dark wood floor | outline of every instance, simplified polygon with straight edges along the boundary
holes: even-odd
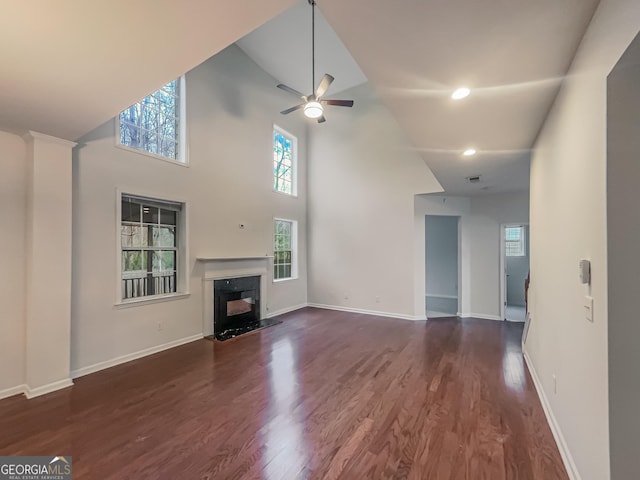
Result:
[[[348,479],[509,479],[567,479],[564,469],[520,350],[521,325],[504,322],[448,319],[414,322],[308,308],[284,316],[285,323],[223,343],[199,341],[75,380],[75,387],[31,400],[15,397],[0,401],[0,455],[73,455],[74,479]]]

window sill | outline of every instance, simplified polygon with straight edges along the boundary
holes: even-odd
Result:
[[[297,278],[299,277],[287,277],[289,278],[273,279],[273,283],[278,283],[290,281],[299,279]]]
[[[126,308],[150,304],[165,302],[189,297],[190,293],[178,293],[166,295],[161,295],[145,297],[141,297],[133,299],[126,300],[118,302],[115,305],[116,308]]]
[[[272,191],[275,193],[283,196],[297,199],[298,197],[297,193],[295,194],[288,194],[288,193],[273,189]]]
[[[116,139],[115,146],[120,149],[137,154],[176,165],[188,168],[190,164],[186,160],[184,161],[176,160],[139,149],[120,144]]]

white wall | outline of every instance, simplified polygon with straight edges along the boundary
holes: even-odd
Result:
[[[457,297],[458,291],[458,222],[459,218],[454,216],[444,216],[428,215],[425,221],[426,289],[426,295],[433,296],[450,296]]]
[[[282,117],[278,112],[290,103],[291,97],[275,88],[276,82],[256,65],[237,47],[231,46],[189,73],[186,78],[189,167],[184,167],[115,147],[115,121],[108,122],[81,139],[74,158],[74,196],[72,338],[72,370],[78,370],[123,356],[202,333],[203,329],[202,313],[203,307],[202,276],[204,269],[195,257],[261,256],[273,252],[272,223],[275,216],[299,221],[299,279],[275,284],[269,280],[266,295],[271,313],[306,303],[306,124],[297,116]],[[187,201],[189,216],[189,297],[160,303],[123,307],[116,306],[116,267],[119,257],[116,247],[116,188],[131,193]],[[298,197],[292,198],[272,191],[272,127],[274,122],[298,137]],[[238,228],[241,222],[247,226],[243,231]],[[162,330],[158,331],[158,322],[162,322]]]
[[[561,445],[575,467],[575,475],[585,479],[601,480],[610,478],[609,459],[607,316],[606,197],[606,76],[640,28],[640,3],[635,0],[602,0],[576,55],[575,59],[535,146],[531,168],[531,279],[530,308],[533,317],[526,346],[526,353],[538,377],[561,436]],[[577,273],[578,262],[583,257],[592,261],[592,288],[580,285]],[[594,323],[585,320],[582,298],[588,294],[594,297]],[[557,377],[557,390],[554,394],[553,374]]]
[[[413,318],[416,314],[416,303],[421,304],[422,311],[419,315],[424,316],[424,270],[421,280],[414,277],[415,262],[421,262],[424,269],[424,242],[419,253],[414,244],[413,196],[417,193],[440,191],[441,187],[418,153],[413,150],[390,113],[371,93],[367,85],[341,92],[340,98],[352,98],[356,101],[353,109],[330,108],[327,113],[327,123],[320,125],[310,125],[309,162],[309,302],[317,304],[379,312]],[[422,285],[416,291],[416,281]]]
[[[424,230],[424,215],[453,215],[460,216],[460,280],[459,293],[461,300],[461,315],[500,320],[501,316],[500,299],[500,225],[506,223],[527,223],[529,208],[528,195],[526,192],[492,194],[473,197],[454,197],[441,194],[415,196],[415,221],[421,224]],[[417,240],[424,242],[424,236]]]
[[[0,223],[3,227],[3,233],[0,237],[0,302],[2,306],[2,319],[0,323],[0,399],[4,396],[4,391],[24,384],[25,302],[25,266],[26,170],[26,150],[25,143],[21,137],[10,133],[0,131]],[[19,392],[7,391],[6,394]]]
[[[640,404],[640,376],[637,369],[640,364],[640,326],[637,301],[639,281],[640,259],[638,253],[640,242],[640,225],[637,204],[640,173],[640,39],[638,35],[608,78],[607,118],[607,211],[608,277],[609,391],[611,473],[613,479],[640,478],[640,459],[638,444],[640,433],[640,416],[637,409]]]

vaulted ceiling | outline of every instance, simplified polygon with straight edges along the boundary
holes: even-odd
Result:
[[[449,193],[466,194],[522,189],[528,186],[529,152],[596,7],[598,0],[405,0],[393,3],[387,0],[318,0],[318,77],[327,70],[337,78],[330,94],[368,80],[407,134],[410,141]],[[309,6],[305,0],[170,0],[162,3],[152,0],[59,0],[55,2],[18,2],[6,0],[0,5],[0,128],[17,131],[29,129],[74,140],[115,115],[122,109],[236,41],[259,64],[277,79],[306,93],[310,88]],[[454,88],[465,85],[473,91],[468,98],[455,102],[449,98]],[[481,173],[481,184],[469,185],[463,178]],[[467,158],[460,154],[467,147],[477,148],[478,155]]]

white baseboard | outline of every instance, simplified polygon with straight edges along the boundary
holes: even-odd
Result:
[[[27,387],[26,385],[18,385],[13,387],[2,390],[0,390],[0,399],[2,399],[17,395],[22,394],[26,391]]]
[[[491,315],[475,313],[458,313],[458,316],[462,318],[473,318],[489,320],[502,321],[504,320],[499,316],[497,315]]]
[[[77,378],[86,375],[127,362],[147,356],[172,348],[204,338],[202,332],[200,334],[194,335],[145,349],[129,354],[121,356],[71,371],[71,378]]]
[[[276,311],[270,312],[269,311],[265,318],[270,318],[287,313],[301,309],[306,307],[309,305],[306,303],[302,304],[300,304],[295,306],[289,307],[282,309]]]
[[[554,415],[544,389],[531,360],[525,350],[524,353],[524,358],[532,378],[547,420],[559,450],[566,470],[571,480],[581,480],[581,477],[576,466],[558,423]]]
[[[402,314],[369,310],[347,307],[330,305],[311,303],[308,304],[309,307],[340,311],[370,315],[394,318],[406,320],[415,321],[426,320],[426,316],[417,316]]]
[[[24,393],[27,399],[31,399],[32,398],[50,393],[58,390],[72,386],[73,382],[71,378],[67,378],[62,380],[38,387],[32,388],[27,385],[23,386],[25,387]]]

